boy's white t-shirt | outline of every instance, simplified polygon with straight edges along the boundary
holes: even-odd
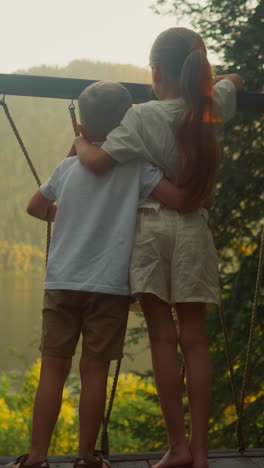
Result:
[[[121,295],[129,295],[128,277],[130,258],[134,240],[137,210],[139,202],[146,199],[163,177],[162,172],[151,164],[140,159],[132,161],[125,165],[116,165],[112,170],[101,176],[96,176],[83,166],[77,157],[71,157],[62,161],[48,181],[43,184],[40,188],[42,195],[49,200],[56,200],[58,205],[48,259],[46,276],[44,285],[44,289],[61,289],[98,292]]]
[[[135,158],[141,158],[147,160],[163,169],[166,177],[170,178],[172,174],[176,173],[179,162],[177,145],[175,137],[175,131],[185,109],[185,104],[182,98],[162,101],[151,101],[137,105],[128,110],[119,127],[115,128],[108,136],[101,148],[106,152],[118,163],[123,164]],[[215,84],[213,97],[216,109],[223,121],[224,122],[232,118],[236,110],[236,89],[233,83],[229,79],[224,79]]]

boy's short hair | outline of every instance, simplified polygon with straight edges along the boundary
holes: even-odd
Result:
[[[118,126],[123,118],[126,112],[132,105],[132,97],[126,88],[119,83],[99,81],[88,86],[80,95],[78,100],[80,119],[88,138],[99,138],[106,137],[108,133]]]

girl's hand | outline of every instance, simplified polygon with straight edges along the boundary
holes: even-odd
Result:
[[[215,199],[214,194],[212,193],[208,195],[205,199],[203,204],[203,208],[209,209],[213,206]]]
[[[213,206],[215,199],[214,193],[211,193],[205,197],[202,201],[200,200],[196,200],[193,198],[190,200],[188,197],[188,192],[185,192],[184,201],[180,207],[178,211],[182,214],[187,214],[195,211],[201,208],[209,209]],[[184,191],[181,192],[184,194]]]
[[[85,136],[80,135],[79,136],[75,138],[74,143],[74,145],[78,153],[79,148],[80,149],[84,149],[82,148],[89,144],[91,143],[84,137]]]
[[[233,83],[237,90],[241,89],[243,86],[243,81],[240,75],[239,75],[235,73],[231,73],[233,74],[229,74],[216,76],[213,78],[213,84],[215,84],[220,81],[224,79],[228,79],[233,82]]]
[[[78,150],[81,151],[83,147],[83,145],[87,145],[85,144],[89,142],[88,141],[85,137],[81,136],[77,136],[79,137],[76,137],[73,143],[69,152],[66,157],[66,158],[69,157],[76,156],[78,152]]]

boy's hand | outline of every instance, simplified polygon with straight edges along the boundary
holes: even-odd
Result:
[[[54,202],[45,198],[40,191],[41,190],[37,190],[34,194],[29,202],[26,210],[28,214],[39,219],[47,221],[54,221],[56,215],[57,207],[54,203]]]

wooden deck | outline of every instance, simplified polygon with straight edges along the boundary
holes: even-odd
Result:
[[[243,456],[236,450],[218,450],[209,452],[209,468],[264,468],[264,448],[259,449],[247,449]],[[162,456],[162,452],[145,452],[143,453],[135,453],[113,454],[110,455],[111,464],[112,468],[150,468]],[[52,456],[48,458],[52,466],[51,468],[72,468],[72,461],[75,456],[67,455],[60,456]],[[0,457],[0,468],[4,467],[7,464],[15,459],[15,457]]]

